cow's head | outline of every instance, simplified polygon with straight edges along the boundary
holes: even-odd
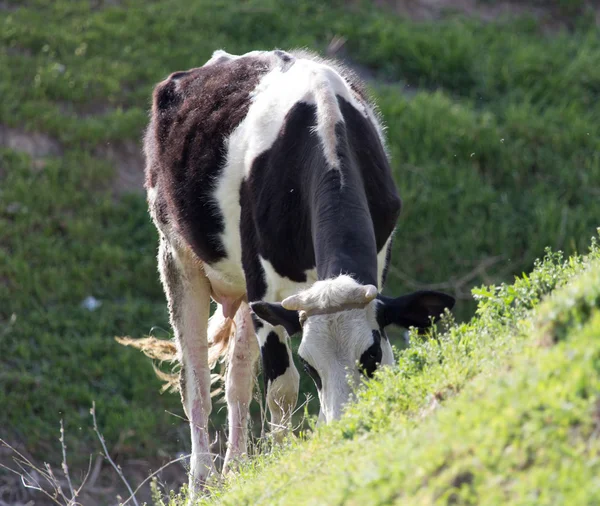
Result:
[[[334,279],[318,281],[310,288],[277,303],[258,302],[251,304],[253,310],[259,317],[273,325],[283,325],[290,336],[302,330],[302,341],[298,352],[306,371],[315,382],[318,389],[321,407],[320,419],[330,421],[340,416],[344,405],[352,395],[352,387],[360,382],[361,375],[371,377],[379,365],[390,365],[394,363],[392,348],[385,333],[385,328],[393,324],[405,327],[425,328],[431,326],[431,317],[439,316],[447,308],[451,309],[454,305],[454,298],[443,293],[431,291],[421,291],[395,298],[381,296],[374,285],[361,285],[348,276],[343,275]]]

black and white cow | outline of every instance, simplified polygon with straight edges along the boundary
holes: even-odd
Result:
[[[251,400],[255,364],[261,351],[272,428],[285,428],[298,399],[299,376],[290,351],[289,337],[301,332],[300,361],[318,386],[322,419],[329,421],[338,418],[362,374],[371,376],[379,364],[394,364],[393,353],[384,330],[387,325],[429,327],[431,318],[454,306],[454,298],[438,292],[419,292],[392,299],[379,294],[385,279],[392,237],[401,206],[385,150],[382,125],[359,80],[345,68],[306,52],[275,51],[234,56],[218,50],[203,67],[173,74],[154,88],[151,120],[145,139],[147,196],[152,217],[160,233],[159,270],[168,301],[181,366],[180,383],[183,406],[190,421],[192,445],[190,488],[195,490],[213,468],[207,428],[211,405],[211,364],[224,353],[228,364],[225,382],[229,419],[229,437],[225,468],[246,452],[248,411]],[[220,305],[209,322],[210,297]]]

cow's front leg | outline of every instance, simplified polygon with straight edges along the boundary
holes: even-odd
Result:
[[[159,251],[159,268],[163,285],[168,301],[171,324],[177,341],[179,357],[182,366],[180,378],[180,385],[183,407],[190,423],[192,452],[189,483],[190,503],[194,500],[214,466],[210,448],[208,428],[208,419],[211,412],[211,400],[210,391],[211,381],[208,357],[207,326],[210,308],[210,284],[204,273],[201,262],[189,251],[177,250],[162,236]]]
[[[230,344],[226,379],[225,384],[229,421],[229,437],[223,472],[227,473],[243,455],[247,453],[247,441],[249,410],[253,392],[256,362],[258,358],[259,352],[250,310],[248,303],[242,302],[235,316],[234,340]]]
[[[299,385],[299,374],[294,364],[288,337],[282,326],[274,327],[265,322],[256,319],[257,334],[260,345],[267,402],[271,416],[270,427],[275,436],[276,440],[280,440],[287,432],[298,397]]]

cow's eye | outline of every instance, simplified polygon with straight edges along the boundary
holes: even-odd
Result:
[[[381,336],[378,331],[373,331],[374,343],[361,355],[359,363],[359,368],[367,377],[371,378],[377,368],[378,364],[380,364],[382,359]]]
[[[320,376],[314,367],[313,367],[305,360],[301,357],[299,357],[302,364],[304,370],[313,380],[318,389],[321,390],[322,388],[322,384]]]

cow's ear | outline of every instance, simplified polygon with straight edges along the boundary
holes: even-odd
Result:
[[[298,311],[285,309],[280,303],[270,303],[262,301],[250,303],[250,305],[254,313],[263,320],[274,326],[280,325],[284,327],[289,336],[301,331],[301,326]]]
[[[422,329],[431,326],[431,317],[437,317],[444,312],[446,308],[451,309],[454,307],[455,301],[454,297],[441,292],[431,291],[419,291],[410,294],[395,298],[386,297],[382,295],[378,296],[379,303],[377,309],[377,317],[379,325],[383,328],[391,324],[402,326],[407,328],[411,326]]]

